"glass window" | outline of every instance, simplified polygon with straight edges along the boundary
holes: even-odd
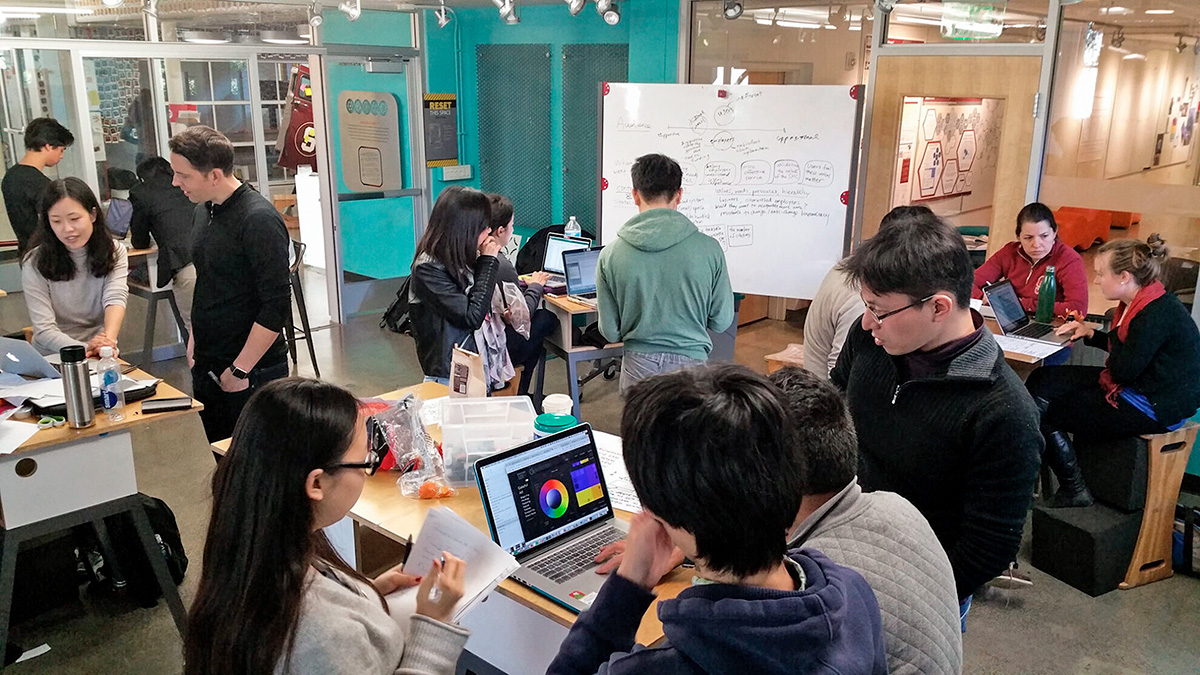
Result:
[[[1038,43],[1045,40],[1048,0],[990,0],[955,2],[946,2],[896,3],[887,20],[887,43],[893,44],[956,43]]]
[[[872,24],[872,5],[865,2],[846,4],[815,4],[799,2],[785,7],[755,7],[750,3],[739,18],[730,21],[723,16],[723,3],[715,0],[693,2],[693,22],[690,78],[691,83],[746,84],[860,84],[866,81],[866,59],[868,39]]]
[[[1057,212],[1060,239],[1083,251],[1088,272],[1092,275],[1091,259],[1099,241],[1127,237],[1145,238],[1156,231],[1165,239],[1174,257],[1200,260],[1200,148],[1196,120],[1200,112],[1200,54],[1195,37],[1180,36],[1180,27],[1200,23],[1200,3],[1171,3],[1174,15],[1153,14],[1090,3],[1066,6],[1056,66],[1039,198]],[[1102,313],[1110,304],[1093,288],[1089,312]],[[1177,293],[1187,302],[1192,294]]]
[[[211,79],[207,62],[197,62],[181,61],[179,65],[183,80],[183,99],[189,101],[209,101],[213,100]]]
[[[251,105],[214,105],[215,128],[223,133],[233,142],[253,141],[253,131],[250,113]]]
[[[245,61],[223,61],[210,63],[213,87],[213,101],[250,101],[250,95],[248,87],[248,75]]]

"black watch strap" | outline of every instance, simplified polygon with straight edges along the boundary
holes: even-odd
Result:
[[[235,378],[240,379],[247,379],[250,373],[242,369],[235,365],[231,364],[230,369],[231,373]]]

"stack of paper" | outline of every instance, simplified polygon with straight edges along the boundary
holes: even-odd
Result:
[[[1043,359],[1057,353],[1070,343],[1056,344],[1025,339],[1003,335],[995,335],[996,342],[1004,352],[1020,354],[1039,359]]]
[[[457,622],[472,608],[480,602],[502,581],[519,568],[516,559],[498,546],[483,532],[446,507],[438,507],[429,511],[417,539],[413,542],[403,570],[406,575],[423,576],[429,573],[433,560],[441,558],[444,551],[464,560],[466,564],[463,597],[456,608],[452,621]],[[416,609],[418,588],[414,587],[388,594],[387,599],[391,615],[407,630],[409,619]]]
[[[61,404],[65,399],[63,379],[53,379],[25,380],[6,386],[4,382],[0,382],[0,398],[19,406],[28,400],[44,408]],[[123,389],[128,392],[155,385],[160,379],[137,380],[126,376],[122,376]],[[91,373],[91,391],[94,397],[99,395],[99,373]]]
[[[596,443],[605,482],[609,491],[610,500],[614,508],[636,513],[642,511],[642,505],[632,485],[623,457],[621,437],[599,431],[592,431]]]

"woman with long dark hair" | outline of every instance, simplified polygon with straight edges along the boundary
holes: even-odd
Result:
[[[435,203],[426,229],[417,247],[410,284],[409,297],[413,336],[416,342],[418,358],[426,378],[447,384],[454,345],[479,353],[483,345],[475,345],[474,332],[480,328],[489,311],[496,286],[501,244],[491,233],[491,205],[487,195],[477,190],[452,185],[442,192]]]
[[[1060,327],[1057,332],[1109,352],[1105,367],[1071,366],[1045,366],[1034,371],[1026,384],[1041,412],[1041,427],[1046,443],[1044,459],[1059,479],[1060,487],[1051,502],[1051,507],[1082,507],[1094,503],[1078,463],[1071,435],[1106,439],[1164,433],[1178,428],[1200,408],[1200,333],[1187,308],[1160,282],[1161,264],[1169,257],[1166,243],[1155,233],[1145,242],[1129,239],[1113,240],[1101,246],[1094,260],[1095,281],[1106,299],[1119,302],[1109,331],[1095,330],[1075,320]]]
[[[446,553],[444,569],[438,561],[423,578],[401,574],[399,565],[371,582],[351,568],[333,548],[321,529],[340,521],[359,498],[367,475],[379,467],[379,458],[368,447],[365,421],[352,394],[335,385],[311,379],[288,378],[268,383],[253,395],[239,418],[230,449],[214,475],[212,512],[204,551],[203,570],[185,635],[185,674],[190,675],[263,675],[273,673],[452,673],[469,632],[448,622],[461,595],[465,563]],[[419,583],[416,614],[411,617],[408,638],[389,613],[382,595]]]
[[[33,345],[43,353],[53,353],[67,345],[85,345],[89,356],[98,355],[101,347],[112,346],[115,352],[125,312],[128,293],[126,249],[114,241],[105,224],[104,216],[97,198],[85,181],[71,177],[51,182],[42,194],[38,223],[23,261],[22,284],[33,327]]]

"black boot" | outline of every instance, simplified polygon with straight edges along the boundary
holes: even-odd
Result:
[[[1085,507],[1094,504],[1094,499],[1086,486],[1071,442],[1065,432],[1056,431],[1045,434],[1046,444],[1044,459],[1059,480],[1060,486],[1050,502],[1050,507],[1055,508]]]

